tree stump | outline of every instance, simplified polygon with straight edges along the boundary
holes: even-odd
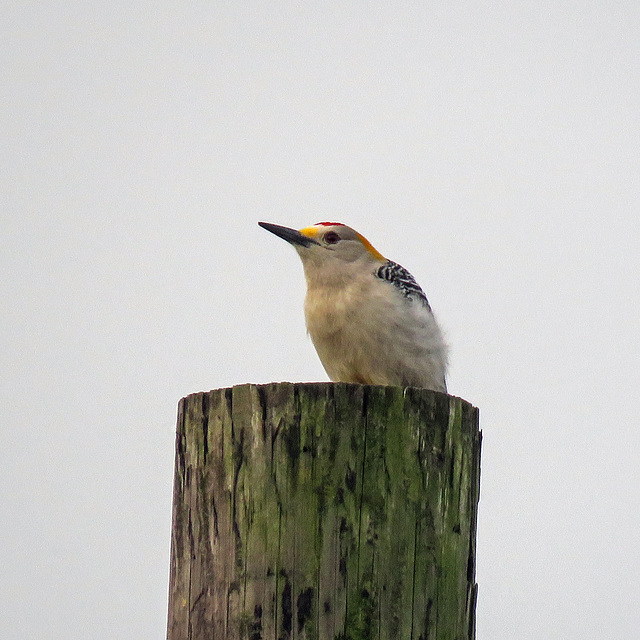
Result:
[[[324,383],[247,385],[190,395],[179,402],[176,447],[168,627],[168,640],[458,640],[475,638],[475,549],[481,442],[477,410],[461,399],[422,389]]]

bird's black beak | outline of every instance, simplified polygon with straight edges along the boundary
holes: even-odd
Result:
[[[267,230],[290,243],[293,245],[297,245],[307,247],[319,243],[294,229],[269,223],[262,222],[258,222],[259,226]]]

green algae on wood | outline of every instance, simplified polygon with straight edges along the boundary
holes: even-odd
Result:
[[[175,466],[168,632],[168,640],[472,640],[475,636],[475,545],[480,465],[480,439],[477,410],[463,400],[427,390],[341,384],[282,384],[246,385],[187,396],[179,403]]]

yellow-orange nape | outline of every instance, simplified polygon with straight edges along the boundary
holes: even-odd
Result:
[[[386,262],[387,260],[366,238],[359,233],[355,232],[358,238],[369,252],[374,257],[382,262]]]
[[[345,227],[351,231],[373,257],[382,262],[386,262],[387,260],[364,236],[342,223],[336,222],[319,222],[312,226],[303,228],[299,230],[299,233],[315,240],[320,233],[323,227],[335,226],[336,227]]]

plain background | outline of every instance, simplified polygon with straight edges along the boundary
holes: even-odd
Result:
[[[640,5],[636,2],[266,2],[7,2],[0,9],[1,144],[0,149],[0,430],[0,636],[5,640],[159,639],[165,636],[176,401],[185,394],[245,382],[327,380],[303,327],[303,273],[294,250],[256,225],[258,219],[298,228],[323,220],[340,220],[358,229],[385,255],[407,266],[424,288],[451,344],[450,391],[480,407],[484,437],[478,549],[478,640],[631,638],[640,630],[639,227]]]

